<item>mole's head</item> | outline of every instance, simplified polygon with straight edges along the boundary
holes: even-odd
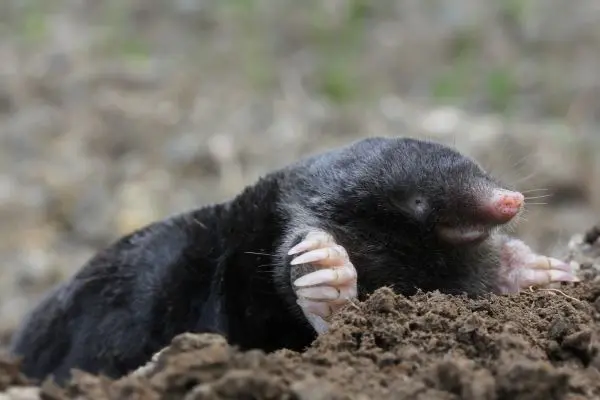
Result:
[[[411,139],[394,139],[381,146],[372,147],[370,151],[361,152],[364,156],[352,195],[348,196],[348,208],[352,202],[363,220],[370,220],[374,225],[388,227],[387,231],[404,229],[406,234],[415,234],[423,238],[431,237],[444,243],[455,244],[477,243],[488,237],[493,230],[511,221],[520,211],[525,199],[521,193],[509,190],[484,171],[476,162],[455,150],[441,144]]]

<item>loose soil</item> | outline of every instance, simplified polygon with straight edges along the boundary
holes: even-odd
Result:
[[[477,300],[437,293],[420,293],[410,298],[396,295],[388,288],[380,289],[364,302],[351,305],[335,317],[330,332],[316,340],[305,353],[297,353],[286,350],[268,354],[257,351],[239,352],[219,336],[186,334],[179,336],[147,366],[124,378],[115,381],[78,372],[65,388],[60,388],[48,381],[39,388],[24,388],[27,383],[14,364],[6,360],[0,364],[0,390],[12,389],[0,397],[59,399],[76,398],[111,399],[123,398],[146,399],[442,399],[600,399],[600,281],[592,264],[580,264],[585,282],[565,285],[558,289],[525,291],[515,296],[491,296]],[[593,248],[582,238],[580,243],[589,249]]]

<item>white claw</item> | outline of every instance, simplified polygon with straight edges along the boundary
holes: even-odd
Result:
[[[343,285],[350,282],[356,278],[356,273],[354,268],[344,267],[339,268],[319,270],[305,275],[297,279],[294,283],[295,286],[299,287],[319,285],[326,284],[335,286],[336,285]]]
[[[309,300],[335,300],[341,297],[341,292],[339,288],[328,286],[319,286],[313,287],[299,289],[296,291],[297,295],[305,298]]]
[[[313,250],[309,252],[303,254],[295,258],[291,261],[291,265],[295,265],[313,262],[320,261],[329,257],[329,248],[323,248],[321,249]]]
[[[288,255],[292,255],[309,250],[311,250],[315,248],[319,245],[319,241],[317,240],[304,240],[289,250]]]
[[[293,255],[302,252],[310,250],[314,250],[320,247],[323,247],[327,245],[332,245],[335,243],[333,237],[321,231],[310,231],[305,238],[305,239],[289,250],[288,255]]]
[[[572,269],[570,265],[557,259],[549,257],[543,256],[536,256],[536,263],[532,264],[532,268],[538,269],[542,269],[551,270],[549,269],[559,270],[571,273]]]
[[[567,272],[558,270],[550,270],[528,269],[523,268],[520,272],[517,278],[520,286],[524,288],[532,286],[544,286],[556,282],[574,282],[578,281],[578,278]]]
[[[295,258],[291,261],[291,265],[295,265],[309,263],[326,260],[330,260],[337,263],[345,261],[346,255],[341,249],[340,251],[340,246],[335,246],[331,247],[322,248],[305,253]]]
[[[309,300],[321,301],[347,300],[356,296],[356,290],[351,286],[331,287],[333,286],[318,286],[312,287],[298,289],[296,293],[298,296],[303,297]]]
[[[556,282],[580,282],[580,280],[577,276],[572,273],[559,270],[550,270],[549,273],[549,283]]]

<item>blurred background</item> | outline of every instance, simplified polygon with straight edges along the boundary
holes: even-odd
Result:
[[[473,156],[494,175],[526,192],[532,196],[551,195],[532,200],[517,233],[536,249],[560,257],[570,236],[600,222],[600,3],[596,0],[376,0],[170,0],[1,0],[0,13],[0,331],[9,332],[46,289],[74,273],[95,251],[146,223],[199,206],[228,199],[263,174],[306,155],[369,136],[417,136],[446,142]]]

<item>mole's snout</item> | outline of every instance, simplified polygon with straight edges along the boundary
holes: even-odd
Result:
[[[492,226],[506,223],[515,217],[521,209],[524,203],[524,195],[518,192],[502,189],[498,189],[494,188],[485,196],[479,199],[480,202],[474,215],[475,219],[465,224],[447,224],[441,223],[437,228],[437,232],[441,238],[448,242],[456,244],[477,242],[488,237]]]
[[[498,223],[504,223],[509,221],[517,215],[521,209],[524,203],[524,196],[519,192],[502,189],[493,189],[490,198],[484,203],[483,207],[488,217]]]

